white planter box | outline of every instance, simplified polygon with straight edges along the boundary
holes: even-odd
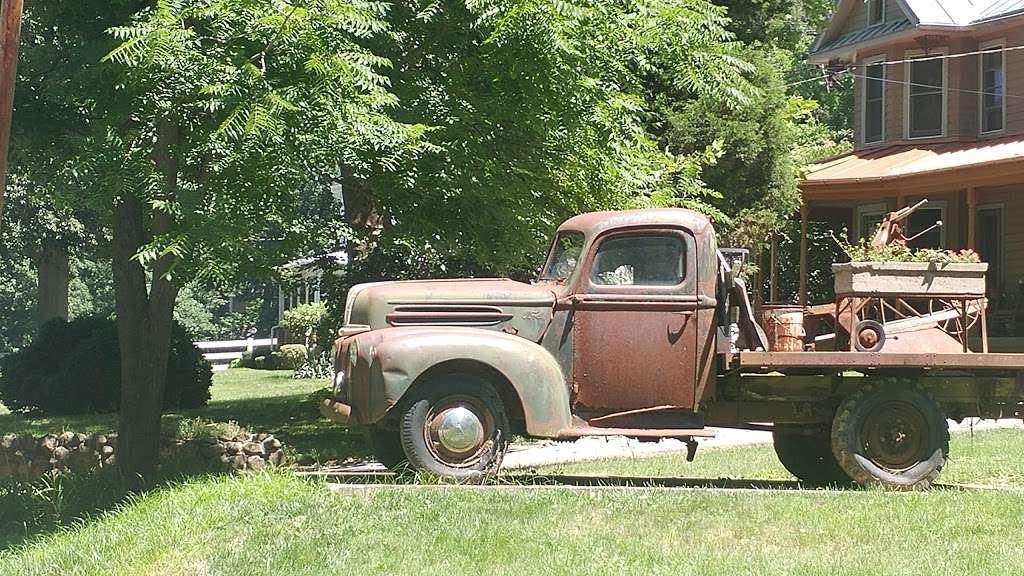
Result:
[[[850,262],[831,266],[835,276],[835,294],[862,293],[884,296],[917,295],[955,295],[984,296],[986,292],[985,274],[988,268],[988,263],[960,263],[940,264],[925,262]]]

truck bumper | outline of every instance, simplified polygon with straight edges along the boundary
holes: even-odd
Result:
[[[331,398],[324,398],[320,404],[320,410],[321,414],[336,423],[346,425],[351,424],[351,416],[352,408],[350,405],[339,402]]]

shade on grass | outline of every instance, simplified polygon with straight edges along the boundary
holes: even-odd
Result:
[[[296,380],[291,377],[292,371],[270,371],[243,369],[233,369],[216,373],[211,391],[212,397],[207,406],[198,409],[165,414],[163,418],[165,427],[173,428],[175,422],[184,418],[200,418],[216,421],[235,421],[252,431],[273,433],[295,451],[315,460],[323,460],[368,455],[368,449],[360,433],[353,433],[335,425],[321,417],[314,403],[308,401],[309,394],[329,383],[325,380]],[[5,412],[0,414],[0,434],[10,432],[37,436],[69,430],[86,433],[108,433],[116,430],[117,414],[107,414],[28,419]]]
[[[680,454],[670,453],[634,459],[612,459],[557,465],[541,468],[541,472],[555,474],[652,476],[675,476],[712,479],[723,478],[769,480],[789,480],[793,478],[779,462],[770,444],[699,451],[694,462],[687,462]],[[1013,487],[1024,489],[1024,429],[997,429],[980,431],[974,433],[962,432],[951,435],[950,460],[939,478],[939,482],[948,483],[981,484],[996,487]]]
[[[209,478],[161,490],[85,526],[37,540],[26,547],[0,553],[4,574],[108,574],[112,575],[219,574],[285,575],[298,574],[506,574],[518,576],[533,574],[857,574],[1004,574],[1020,565],[1019,543],[1024,537],[1024,500],[1019,494],[951,491],[906,494],[875,491],[821,492],[808,491],[734,492],[622,489],[594,491],[515,489],[480,490],[436,487],[382,487],[351,494],[330,494],[321,486],[278,473],[234,478]]]

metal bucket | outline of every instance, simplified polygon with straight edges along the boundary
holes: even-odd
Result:
[[[777,352],[792,351],[802,351],[805,333],[803,322],[804,312],[802,307],[790,305],[765,305],[761,309],[762,326],[766,334],[769,351]]]

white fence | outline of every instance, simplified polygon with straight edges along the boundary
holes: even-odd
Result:
[[[212,364],[215,370],[222,370],[227,368],[232,360],[239,359],[246,352],[253,352],[261,348],[269,351],[276,348],[278,342],[276,338],[266,338],[258,339],[248,338],[250,339],[198,342],[194,344],[202,351],[204,358]]]

